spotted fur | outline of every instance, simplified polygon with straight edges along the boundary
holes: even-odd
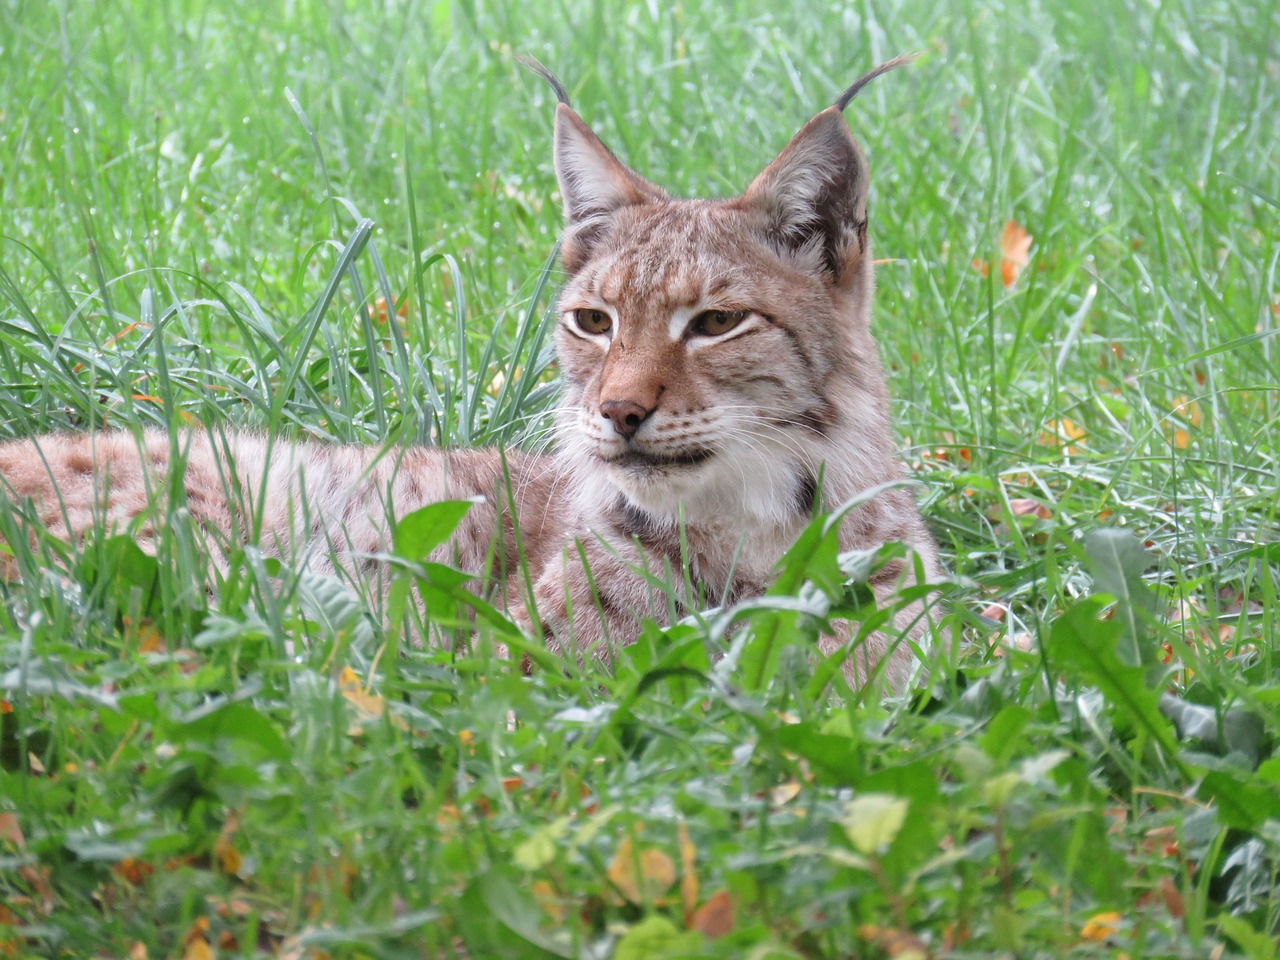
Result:
[[[256,531],[266,549],[308,557],[315,568],[352,567],[387,547],[390,519],[443,497],[477,496],[483,499],[438,558],[454,560],[503,592],[521,620],[554,644],[604,659],[636,636],[645,618],[666,622],[698,603],[731,603],[766,590],[779,558],[819,507],[832,507],[899,477],[882,364],[869,326],[874,278],[867,232],[868,168],[840,112],[846,99],[813,118],[740,196],[724,200],[674,199],[623,165],[570,108],[559,84],[554,159],[566,217],[562,254],[567,279],[560,296],[556,340],[563,386],[552,456],[492,451],[390,450],[278,442],[245,433],[54,436],[0,445],[0,472],[12,496],[31,500],[39,520],[57,535],[73,540],[98,523],[132,530],[145,545],[167,514],[165,491],[180,465],[186,508],[215,542],[237,543]],[[871,586],[886,598],[918,569],[937,575],[936,551],[908,491],[892,485],[846,516],[839,535],[844,550],[900,541],[912,546],[919,561],[882,570]],[[912,659],[905,639],[920,640],[927,622],[916,604],[900,613],[895,629],[861,644],[845,671],[857,683],[883,658],[892,681],[901,682]],[[536,610],[524,610],[515,576],[523,558],[532,576]],[[819,645],[830,653],[848,642],[834,635]]]

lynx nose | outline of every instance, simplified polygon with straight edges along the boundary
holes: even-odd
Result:
[[[616,399],[602,402],[600,409],[603,416],[611,420],[617,433],[628,440],[633,437],[641,424],[653,411],[632,400]]]

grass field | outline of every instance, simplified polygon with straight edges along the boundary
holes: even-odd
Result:
[[[714,660],[726,641],[703,622],[654,631],[606,672],[551,658],[530,677],[488,653],[404,648],[361,588],[243,548],[212,572],[181,509],[165,520],[154,560],[123,540],[26,544],[9,503],[0,510],[9,579],[0,609],[0,956],[516,958],[1275,957],[1280,924],[1280,178],[1280,7],[1266,2],[832,3],[518,4],[511,2],[0,2],[0,436],[110,428],[243,426],[337,442],[541,443],[556,388],[545,328],[557,278],[551,93],[502,54],[526,50],[562,74],[580,112],[633,167],[679,194],[727,194],[742,188],[802,124],[873,63],[916,49],[921,60],[871,86],[847,113],[873,167],[871,234],[881,264],[876,318],[909,470],[953,574],[947,627],[960,642],[913,699],[826,695],[806,654],[816,623],[767,604],[745,618],[744,644],[780,628],[789,642],[755,684]]]

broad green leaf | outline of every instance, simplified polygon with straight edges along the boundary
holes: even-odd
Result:
[[[258,710],[247,702],[224,702],[185,723],[180,723],[169,731],[170,739],[212,743],[222,740],[231,740],[254,745],[270,758],[280,762],[288,762],[293,756],[292,749],[272,722]]]
[[[531,872],[540,870],[554,861],[572,819],[567,815],[537,829],[528,839],[515,846],[511,860],[521,869]]]
[[[426,561],[431,552],[448,540],[467,513],[480,500],[446,500],[427,505],[397,520],[393,535],[393,550],[397,556],[416,562]]]
[[[858,781],[864,766],[858,740],[845,736],[821,733],[811,721],[798,724],[785,724],[778,727],[769,739],[777,748],[804,758],[814,767],[815,771],[824,782],[840,785],[852,785]]]
[[[1198,793],[1201,797],[1213,800],[1217,805],[1220,820],[1226,825],[1245,830],[1252,830],[1265,820],[1280,817],[1280,789],[1268,782],[1255,777],[1244,779],[1226,771],[1216,770],[1205,774]]]
[[[906,817],[909,804],[906,799],[886,794],[867,793],[854,797],[847,805],[840,822],[853,847],[864,856],[873,856],[883,853],[893,841],[902,827]]]
[[[1117,654],[1125,665],[1155,662],[1157,651],[1154,644],[1143,644],[1150,618],[1156,607],[1155,594],[1143,579],[1143,574],[1153,561],[1130,531],[1109,527],[1102,527],[1090,531],[1085,537],[1084,544],[1094,582],[1094,592],[1108,594],[1117,600],[1117,608],[1114,620],[1123,626],[1121,641],[1117,646]]]
[[[1106,700],[1158,743],[1173,762],[1180,764],[1177,744],[1167,721],[1160,713],[1157,694],[1146,686],[1146,671],[1141,667],[1122,663],[1116,652],[1117,641],[1123,630],[1122,624],[1098,618],[1106,602],[1098,598],[1092,597],[1077,603],[1055,622],[1047,638],[1047,648],[1054,666],[1060,670],[1068,668],[1086,682],[1098,688]]]
[[[983,797],[985,802],[994,807],[1001,807],[1007,804],[1015,791],[1024,781],[1021,775],[1013,770],[992,777],[983,784]]]
[[[628,930],[618,942],[614,956],[615,960],[662,960],[667,957],[678,956],[702,946],[703,936],[695,931],[681,931],[665,917],[651,914]]]
[[[1264,726],[1261,717],[1237,706],[1223,712],[1166,694],[1160,697],[1159,704],[1162,713],[1174,722],[1182,739],[1194,742],[1199,749],[1221,755],[1237,753],[1252,766],[1260,761]]]
[[[459,931],[472,956],[506,960],[547,960],[554,957],[571,958],[577,956],[567,936],[559,935],[551,930],[551,919],[541,912],[532,898],[501,873],[491,871],[472,881],[461,896],[455,916]]]
[[[978,742],[989,757],[999,762],[1007,761],[1017,750],[1022,741],[1021,734],[1034,717],[1025,707],[1018,704],[1010,704],[1001,708],[988,724],[986,730],[980,738]]]
[[[1218,917],[1216,922],[1221,930],[1244,951],[1249,960],[1275,960],[1277,953],[1277,940],[1267,932],[1257,932],[1244,918],[1224,913]]]

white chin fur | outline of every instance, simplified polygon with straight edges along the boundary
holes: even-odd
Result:
[[[609,478],[635,505],[655,516],[675,521],[682,515],[687,523],[743,524],[751,526],[786,523],[793,518],[800,473],[786,452],[758,443],[750,446],[739,444],[721,450],[709,460],[699,465],[662,468],[608,468]]]

